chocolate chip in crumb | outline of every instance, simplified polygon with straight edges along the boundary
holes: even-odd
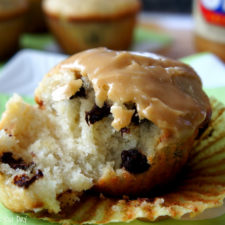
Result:
[[[131,119],[132,123],[135,125],[139,125],[140,123],[139,117],[137,112],[135,108],[135,111]]]
[[[20,175],[16,175],[14,178],[14,184],[18,186],[18,187],[22,187],[26,189],[27,188],[37,180],[43,177],[43,174],[41,170],[37,170],[35,175],[34,175],[31,177],[27,176],[29,175],[24,174]]]
[[[40,109],[44,109],[45,108],[44,103],[45,102],[37,97],[35,97],[35,100],[37,104],[38,104]]]
[[[91,111],[85,113],[85,119],[88,125],[94,124],[95,122],[99,121],[105,117],[107,117],[110,113],[110,106],[105,103],[102,108],[101,108],[96,105],[95,104]]]
[[[3,153],[3,154],[0,159],[0,163],[1,162],[5,164],[7,164],[13,169],[17,169],[26,170],[32,166],[33,164],[33,162],[29,163],[27,163],[21,158],[16,159],[13,157],[13,153],[11,152],[7,152]]]
[[[128,110],[134,110],[133,117],[132,115],[131,121],[135,126],[136,124],[136,126],[140,124],[140,121],[136,106],[134,103],[130,102],[124,104]]]
[[[130,128],[125,127],[120,130],[122,137],[124,133],[129,134],[130,132]]]
[[[129,172],[135,174],[142,173],[144,172],[150,168],[150,164],[148,164],[146,156],[141,153],[141,152],[136,149],[132,149],[128,150],[124,150],[121,154],[122,164],[121,162],[121,167],[123,167]]]
[[[147,121],[152,122],[146,119],[140,119],[137,111],[136,105],[133,103],[125,103],[126,108],[130,110],[134,110],[134,112],[132,116],[131,121],[133,124],[133,125],[137,126],[141,124],[142,123],[146,122]]]
[[[12,137],[13,135],[7,130],[9,129],[4,129],[4,131],[9,135],[7,136]]]
[[[77,92],[69,98],[71,100],[77,97],[84,97],[85,99],[86,95],[86,92],[84,87],[82,86],[78,92]]]
[[[30,177],[25,174],[21,174],[23,175],[18,175],[14,177],[14,184],[20,187],[24,187],[27,188],[30,181]]]

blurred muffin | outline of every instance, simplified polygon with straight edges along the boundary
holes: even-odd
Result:
[[[28,0],[29,4],[29,8],[27,18],[26,31],[31,32],[43,32],[47,31],[46,20],[45,22],[44,14],[42,8],[42,0]]]
[[[78,51],[96,47],[103,46],[113,49],[126,49],[130,46],[136,19],[136,15],[140,8],[140,0],[115,0],[111,1],[107,0],[67,0],[63,1],[59,0],[44,0],[43,8],[46,15],[49,26],[63,50],[68,54],[72,54]]]
[[[7,104],[7,108],[0,123],[0,201],[7,207],[18,212],[42,210],[46,209],[50,212],[58,213],[62,206],[67,206],[79,200],[81,195],[87,190],[94,189],[102,193],[121,197],[124,195],[140,197],[165,184],[175,176],[186,162],[190,153],[194,139],[209,120],[211,109],[209,100],[202,90],[202,85],[200,79],[192,69],[183,63],[164,58],[148,53],[144,54],[121,51],[113,51],[103,48],[84,51],[75,55],[57,66],[46,75],[35,92],[35,99],[40,107],[27,105],[18,96],[14,96]]]
[[[17,50],[19,38],[21,34],[24,30],[25,22],[25,17],[28,6],[27,0],[0,0],[0,53],[0,58],[2,59],[11,55]]]

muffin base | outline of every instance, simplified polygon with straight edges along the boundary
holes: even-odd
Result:
[[[213,53],[217,55],[225,62],[225,43],[214,42],[198,35],[196,33],[195,38],[195,44],[196,50],[201,52],[208,51]]]
[[[102,46],[117,50],[118,49],[128,49],[132,41],[133,31],[135,24],[135,16],[131,15],[116,20],[102,21],[98,21],[94,22],[90,21],[85,21],[67,20],[64,18],[58,18],[47,15],[47,21],[50,28],[55,37],[62,48],[67,54],[72,54],[79,51],[91,48]]]
[[[19,44],[19,38],[21,34],[24,30],[25,20],[25,16],[23,15],[19,15],[10,19],[4,20],[0,20],[0,60],[5,59],[9,57],[14,53],[17,51]]]

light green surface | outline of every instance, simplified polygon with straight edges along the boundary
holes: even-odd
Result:
[[[154,31],[152,31],[149,29],[145,29],[141,27],[137,27],[135,30],[134,37],[134,44],[145,42],[148,42],[160,44],[163,48],[164,47],[167,45],[171,44],[173,40],[171,37],[164,34],[161,34]]]
[[[209,89],[205,89],[205,90],[209,96],[213,96],[220,100],[220,101],[225,103],[225,87],[221,87],[219,88]]]
[[[35,225],[53,225],[57,223],[51,223],[36,219],[32,219],[28,217],[25,215],[12,213],[12,212],[5,208],[0,204],[0,225]]]
[[[196,59],[201,58],[201,56],[203,56],[211,53],[205,52],[201,52],[199,53],[185,57],[180,59],[182,62],[189,64],[195,60]]]
[[[29,48],[43,50],[45,49],[47,45],[51,44],[54,40],[51,34],[45,33],[47,34],[24,34],[20,39],[20,44],[21,48]]]

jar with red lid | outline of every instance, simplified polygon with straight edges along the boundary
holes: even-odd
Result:
[[[225,61],[225,0],[194,0],[193,11],[194,18],[195,22],[195,42],[196,50],[201,51],[208,51],[213,53],[217,55]]]

